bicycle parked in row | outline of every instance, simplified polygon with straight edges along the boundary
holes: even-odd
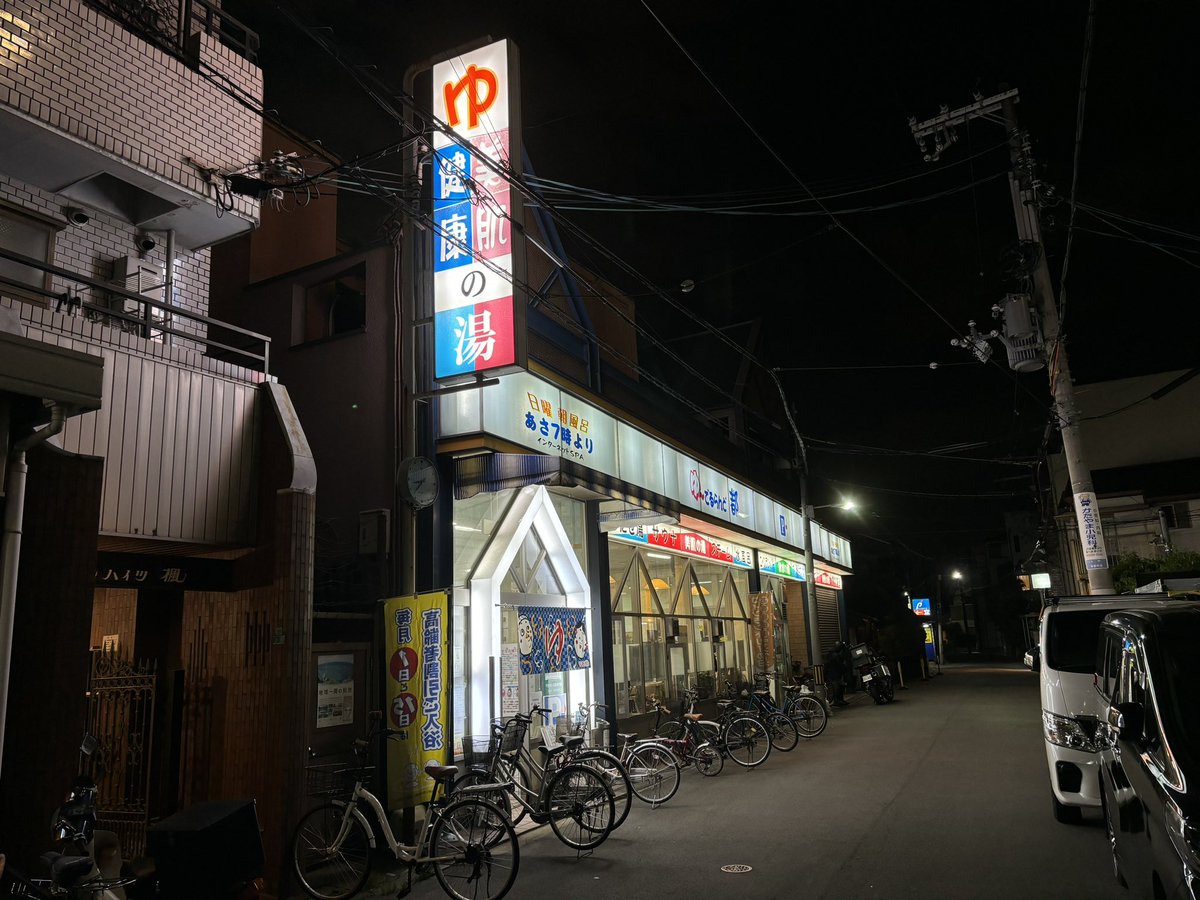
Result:
[[[519,849],[516,834],[505,812],[483,798],[498,785],[467,787],[451,798],[449,788],[458,774],[458,767],[428,763],[423,771],[434,780],[433,794],[415,845],[405,845],[395,838],[382,802],[366,786],[375,767],[368,765],[368,754],[373,741],[405,737],[405,733],[374,724],[366,740],[354,741],[355,766],[309,766],[309,794],[328,797],[330,801],[307,812],[296,828],[291,844],[292,867],[303,891],[317,900],[343,900],[357,894],[367,881],[376,839],[366,813],[373,815],[376,828],[395,858],[408,866],[408,884],[411,889],[413,869],[419,865],[429,865],[444,893],[459,900],[500,900],[512,888],[519,866]],[[383,714],[373,711],[370,720],[380,724]]]
[[[559,840],[576,850],[592,849],[604,842],[617,823],[615,797],[607,778],[588,765],[573,760],[571,753],[583,745],[582,736],[571,736],[562,744],[539,746],[545,763],[539,765],[526,746],[526,736],[534,715],[548,716],[551,710],[536,706],[527,714],[519,714],[495,727],[485,744],[474,738],[464,739],[464,755],[468,768],[454,783],[453,790],[486,790],[485,796],[515,825],[527,815],[536,823],[548,823]]]
[[[656,717],[653,731],[656,742],[668,748],[683,766],[694,765],[702,775],[710,777],[720,774],[724,765],[724,756],[712,738],[711,734],[702,728],[700,714],[681,712],[679,719],[674,719],[674,713],[653,697],[649,697],[649,702],[655,711]],[[668,717],[667,723],[662,721],[664,715]]]
[[[824,705],[804,685],[793,683],[785,683],[784,688],[786,695],[782,707],[776,704],[768,687],[770,681],[779,679],[774,673],[764,673],[756,679],[756,686],[751,698],[754,705],[765,712],[777,712],[787,716],[793,723],[799,737],[811,739],[823,732],[828,722],[828,718]]]
[[[654,806],[667,803],[675,794],[679,788],[681,763],[669,747],[653,739],[639,739],[635,733],[616,733],[618,743],[616,757],[630,783],[633,793],[639,800]],[[585,748],[590,735],[605,731],[610,725],[609,721],[597,715],[598,711],[607,712],[608,706],[596,703],[586,705],[581,703],[572,724],[571,733],[585,737]]]
[[[729,705],[725,708],[730,716],[735,715],[737,710],[756,717],[769,731],[771,747],[782,752],[789,752],[797,746],[799,739],[799,733],[795,722],[776,707],[767,689],[756,688],[752,691],[744,689],[736,695],[733,683],[726,680],[727,700]]]

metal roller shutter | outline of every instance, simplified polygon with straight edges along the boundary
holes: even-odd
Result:
[[[827,652],[840,640],[842,635],[840,614],[837,591],[817,585],[815,589],[817,611],[819,642],[823,653]]]

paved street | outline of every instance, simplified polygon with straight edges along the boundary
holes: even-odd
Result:
[[[789,754],[774,754],[762,768],[750,772],[728,764],[720,777],[706,780],[688,769],[677,797],[657,811],[636,802],[627,823],[591,856],[577,860],[546,828],[522,836],[520,874],[511,896],[518,898],[693,898],[699,896],[762,898],[1113,898],[1128,896],[1113,884],[1098,814],[1081,827],[1060,826],[1051,817],[1034,675],[1016,666],[954,667],[927,683],[914,683],[888,708],[860,702],[836,715],[823,736]],[[412,897],[443,897],[434,881],[418,885]],[[723,874],[719,867],[733,862],[753,866],[750,874]]]

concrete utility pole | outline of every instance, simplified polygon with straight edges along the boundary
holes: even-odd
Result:
[[[996,121],[996,112],[1001,113],[1008,137],[1012,166],[1009,177],[1014,212],[1019,239],[1036,248],[1037,256],[1031,275],[1033,293],[1040,313],[1043,338],[1049,356],[1048,371],[1056,421],[1062,434],[1064,456],[1068,466],[1079,534],[1091,594],[1113,593],[1114,587],[1106,551],[1099,509],[1083,445],[1065,346],[1060,330],[1058,312],[1042,239],[1034,179],[1035,168],[1027,136],[1018,127],[1015,106],[1019,99],[1017,90],[1011,89],[987,98],[976,95],[974,103],[953,111],[943,108],[938,117],[919,123],[911,118],[909,124],[926,161],[935,160],[957,140],[956,127],[978,117]],[[928,153],[926,141],[933,138],[934,152]]]

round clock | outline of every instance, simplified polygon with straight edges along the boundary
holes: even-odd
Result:
[[[422,456],[413,456],[401,462],[397,476],[398,489],[405,501],[418,510],[431,506],[435,501],[439,493],[439,479],[436,467],[432,461]]]

